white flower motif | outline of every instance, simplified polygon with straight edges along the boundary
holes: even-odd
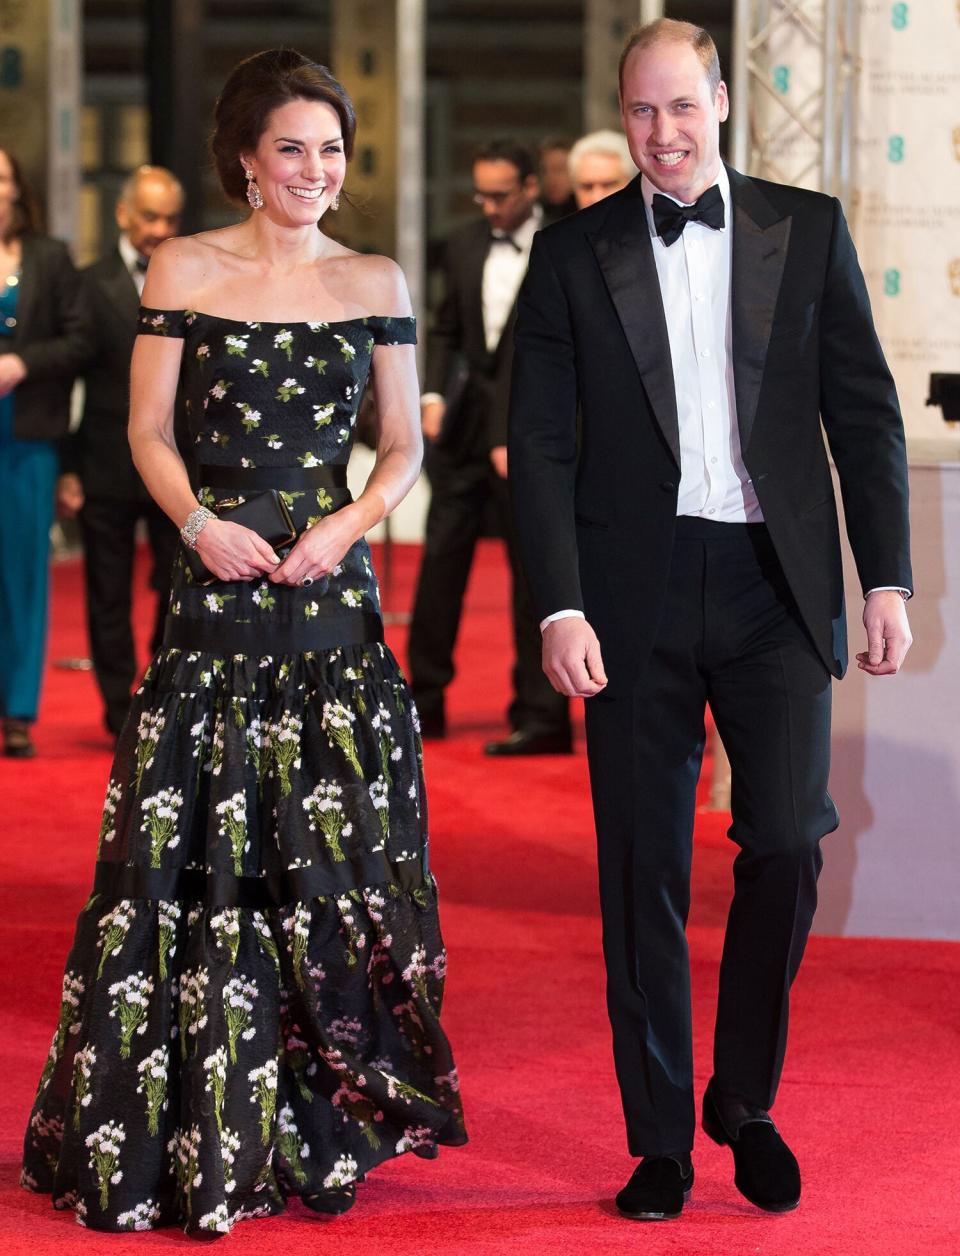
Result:
[[[323,1185],[327,1189],[344,1186],[355,1181],[358,1170],[358,1162],[348,1154],[340,1157],[335,1161],[332,1172],[324,1179]]]

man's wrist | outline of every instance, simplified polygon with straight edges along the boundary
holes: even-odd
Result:
[[[865,600],[871,596],[871,594],[881,592],[894,592],[899,593],[905,602],[911,599],[913,595],[912,590],[899,586],[877,586],[872,588],[865,593]]]
[[[559,620],[566,618],[574,618],[585,619],[584,611],[570,608],[558,611],[553,613],[542,620],[539,626],[542,634],[548,625]]]

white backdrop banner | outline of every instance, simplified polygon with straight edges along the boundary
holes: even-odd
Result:
[[[947,441],[951,435],[938,408],[924,406],[931,371],[960,372],[960,0],[862,0],[860,19],[861,72],[856,151],[856,199],[852,227],[871,295],[878,331],[897,383],[908,437]]]

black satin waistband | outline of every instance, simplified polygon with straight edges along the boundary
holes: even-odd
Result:
[[[199,482],[203,487],[244,488],[250,489],[259,488],[294,489],[318,487],[342,488],[347,486],[347,467],[342,464],[310,467],[287,466],[248,468],[232,466],[201,465],[198,469]]]
[[[728,522],[712,520],[697,516],[677,516],[675,528],[675,539],[684,541],[728,542],[739,543],[754,541],[765,542],[769,536],[766,523]]]
[[[177,648],[221,655],[246,654],[259,657],[292,654],[383,642],[383,624],[380,615],[348,609],[322,600],[317,603],[317,614],[305,623],[272,624],[227,622],[221,623],[171,615],[166,618],[162,648]]]
[[[112,862],[101,862],[96,865],[93,892],[109,899],[147,899],[171,902],[202,903],[210,907],[237,907],[258,910],[301,902],[324,896],[335,897],[351,891],[392,882],[406,893],[422,886],[427,870],[420,857],[391,864],[383,852],[374,852],[323,868],[315,866],[289,869],[279,874],[260,877],[237,877],[227,873],[209,873],[200,869],[158,870]]]

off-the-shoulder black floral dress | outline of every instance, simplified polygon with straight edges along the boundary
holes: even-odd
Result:
[[[175,572],[166,639],[137,692],[107,786],[93,894],[80,916],[64,979],[60,1017],[26,1134],[23,1181],[98,1230],[135,1230],[177,1222],[196,1234],[228,1231],[237,1219],[281,1211],[285,1197],[346,1185],[389,1156],[465,1142],[456,1069],[439,1020],[445,964],[427,842],[419,731],[407,685],[383,640],[377,588],[367,544],[360,540],[330,577],[304,589],[253,581],[198,586],[180,555]],[[143,310],[140,333],[183,338],[181,377],[201,469],[200,499],[210,505],[272,487],[281,491],[301,531],[350,500],[344,477],[358,408],[376,347],[415,342],[414,319],[375,317],[332,323],[245,323],[197,312]]]

